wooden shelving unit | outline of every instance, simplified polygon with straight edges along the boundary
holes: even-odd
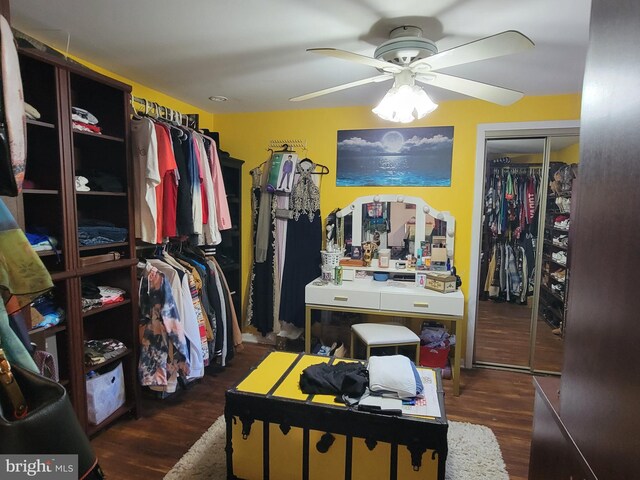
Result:
[[[558,197],[571,198],[573,192],[569,191],[558,193],[549,192],[547,198],[547,206],[545,214],[545,219],[543,244],[543,276],[547,275],[552,283],[562,283],[554,280],[550,272],[562,271],[565,275],[564,290],[562,297],[542,282],[540,291],[541,311],[545,319],[550,326],[563,329],[567,310],[566,300],[568,296],[569,278],[569,270],[567,264],[559,262],[553,259],[552,254],[558,252],[564,252],[567,256],[569,252],[569,245],[565,246],[558,245],[553,242],[553,238],[559,235],[569,235],[569,228],[560,228],[555,226],[555,218],[559,215],[570,218],[571,212],[560,212],[555,202]],[[555,164],[556,169],[564,166],[564,164]],[[553,172],[549,172],[551,177]]]
[[[241,250],[241,216],[242,194],[242,169],[244,161],[226,156],[220,156],[221,166],[232,224],[232,229],[222,231],[222,243],[216,247],[216,256],[225,275],[231,292],[234,305],[238,319],[242,319],[241,276],[242,255]]]
[[[127,412],[138,413],[140,396],[137,375],[138,330],[137,325],[137,290],[132,187],[132,168],[130,156],[128,110],[130,87],[81,66],[33,49],[18,49],[25,100],[41,113],[40,120],[27,120],[28,155],[25,179],[28,186],[16,200],[17,221],[26,232],[43,233],[56,238],[57,250],[39,252],[40,258],[48,269],[54,282],[53,298],[56,304],[65,311],[65,319],[61,324],[48,328],[33,329],[29,335],[40,345],[53,340],[56,346],[61,383],[67,390],[81,424],[89,434],[94,434]],[[84,340],[115,338],[128,347],[124,354],[90,369],[97,370],[115,362],[122,362],[125,382],[126,403],[99,426],[88,425],[85,379]],[[103,221],[128,230],[126,241],[80,247],[78,232],[80,221],[88,219]],[[127,292],[124,302],[108,305],[82,313],[82,280],[89,280],[96,284],[118,287]],[[107,173],[120,181],[126,191],[110,192],[97,191],[75,192],[75,176],[85,172]],[[71,107],[82,107],[96,116],[103,133],[97,134],[73,130],[71,114]],[[82,267],[80,258],[105,253],[116,250],[120,255],[119,260]]]

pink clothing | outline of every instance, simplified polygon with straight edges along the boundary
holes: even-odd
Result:
[[[204,173],[203,169],[205,164],[203,163],[204,161],[201,157],[199,150],[197,141],[194,134],[193,140],[195,153],[198,165],[200,184],[202,204],[202,223],[204,224],[208,223],[208,217],[209,213],[208,202],[206,196],[206,191],[204,181]],[[197,231],[197,233],[202,233],[202,231]]]
[[[216,212],[217,222],[219,230],[227,230],[232,228],[231,220],[226,193],[225,187],[222,174],[220,162],[217,152],[217,148],[214,139],[209,139],[211,140],[209,148],[210,165],[214,187],[214,193],[216,197]]]

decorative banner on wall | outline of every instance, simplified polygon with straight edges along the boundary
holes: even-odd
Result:
[[[427,127],[351,130],[341,130],[337,132],[337,186],[451,186],[451,173],[454,126],[447,127]]]

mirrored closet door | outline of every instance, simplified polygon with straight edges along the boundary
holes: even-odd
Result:
[[[536,136],[513,138],[493,138],[486,141],[483,218],[478,305],[477,311],[474,364],[505,367],[512,369],[561,373],[564,323],[567,307],[565,301],[568,285],[567,254],[569,250],[568,230],[570,224],[571,194],[577,172],[579,138],[577,134],[566,136]]]

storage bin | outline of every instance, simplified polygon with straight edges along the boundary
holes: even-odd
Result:
[[[448,346],[444,348],[433,348],[426,346],[420,346],[420,365],[422,366],[434,368],[445,368],[447,364],[448,356],[449,358],[450,347]]]
[[[93,425],[98,425],[125,403],[125,389],[122,363],[119,363],[110,370],[101,373],[97,376],[86,380],[86,386],[88,417],[89,423]]]
[[[343,255],[343,251],[337,251],[329,252],[322,249],[321,254],[322,265],[323,269],[332,269],[339,265],[341,259]]]

